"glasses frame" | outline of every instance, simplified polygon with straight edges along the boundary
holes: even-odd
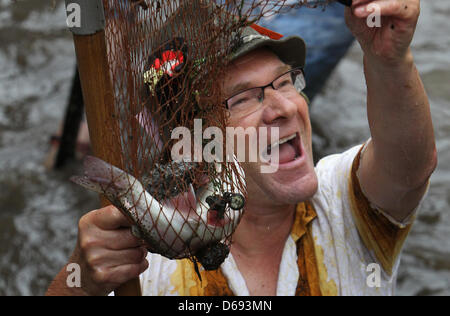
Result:
[[[300,71],[303,76],[305,83],[305,88],[306,86],[306,79],[304,69],[304,67],[296,67],[280,75],[267,85],[254,87],[243,90],[238,92],[227,98],[224,102],[226,109],[230,111],[228,103],[230,99],[231,99],[242,93],[249,91],[249,90],[260,89],[262,90],[262,96],[264,101],[265,97],[265,89],[269,87],[273,87],[271,88],[276,91],[279,89],[275,89],[274,84],[275,80],[276,81],[287,74],[291,73],[295,71]],[[302,92],[300,91],[296,91],[300,94]],[[294,88],[295,86],[295,81],[294,83]]]

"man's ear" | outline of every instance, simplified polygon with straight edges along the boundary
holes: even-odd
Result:
[[[309,98],[302,90],[300,93],[305,99],[308,105],[309,107],[311,103]]]

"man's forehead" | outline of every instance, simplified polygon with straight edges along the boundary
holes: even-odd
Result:
[[[266,74],[269,76],[273,76],[280,75],[285,72],[290,70],[292,67],[284,63],[278,58],[278,56],[268,49],[265,48],[256,50],[233,61],[228,67],[226,73],[225,90],[228,94],[232,94],[241,90],[254,86],[253,75],[259,78],[259,74]]]

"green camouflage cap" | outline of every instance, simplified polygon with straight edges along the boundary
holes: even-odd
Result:
[[[256,49],[266,47],[272,51],[285,63],[290,65],[294,68],[305,66],[306,52],[306,46],[304,41],[301,37],[295,36],[285,37],[275,32],[254,24],[246,27],[240,32],[240,38],[234,48],[231,56],[231,60],[234,60],[251,52]]]
[[[223,16],[217,19],[210,19],[214,14],[215,6],[206,6],[199,0],[182,1],[177,10],[162,24],[161,28],[152,33],[149,39],[153,48],[150,52],[144,71],[144,81],[151,93],[157,92],[158,86],[162,87],[166,86],[163,78],[169,79],[184,69],[184,65],[189,61],[193,62],[196,70],[192,74],[201,73],[202,65],[209,56],[214,55],[228,54],[224,59],[228,61],[232,61],[259,48],[267,48],[274,52],[283,62],[295,68],[305,67],[306,47],[304,40],[297,36],[284,37],[280,34],[255,24],[240,27],[230,36],[218,37],[216,46],[220,50],[215,52],[213,44],[208,51],[204,51],[205,47],[203,43],[209,40],[208,33],[204,34],[201,30],[214,27],[220,28],[220,20],[234,19],[222,11]]]
[[[222,43],[223,47],[228,45],[232,45],[231,61],[258,48],[266,47],[270,49],[285,63],[295,67],[305,67],[306,47],[304,40],[301,37],[295,36],[286,37],[273,31],[255,24],[239,28],[234,34],[230,43]],[[191,56],[195,54],[195,59],[208,56],[200,56],[196,51],[197,41],[203,37],[202,32],[206,25],[210,24],[212,20],[210,16],[216,14],[214,3],[207,6],[200,0],[190,0],[188,1],[181,1],[180,6],[167,21],[163,27],[152,34],[152,42],[158,46],[171,41],[175,38],[182,38],[189,48]],[[222,11],[223,16],[217,21],[231,19],[229,13]],[[195,41],[192,41],[192,34],[198,37]]]

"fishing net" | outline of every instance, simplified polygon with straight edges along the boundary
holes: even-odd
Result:
[[[211,136],[206,140],[203,134],[209,127],[225,136],[228,117],[221,86],[228,60],[239,43],[241,30],[245,27],[257,23],[260,19],[304,5],[317,5],[318,1],[258,0],[169,0],[133,1],[103,0],[106,20],[106,38],[110,76],[114,90],[112,112],[117,123],[110,131],[120,143],[125,174],[113,167],[104,167],[96,160],[87,161],[87,178],[77,180],[89,188],[90,181],[104,178],[108,172],[112,181],[99,181],[102,192],[132,220],[134,233],[145,241],[149,250],[172,259],[188,258],[201,262],[205,269],[217,269],[228,254],[232,235],[242,216],[246,198],[245,175],[234,155],[227,151],[226,142]],[[205,151],[213,156],[213,161],[205,159]]]

